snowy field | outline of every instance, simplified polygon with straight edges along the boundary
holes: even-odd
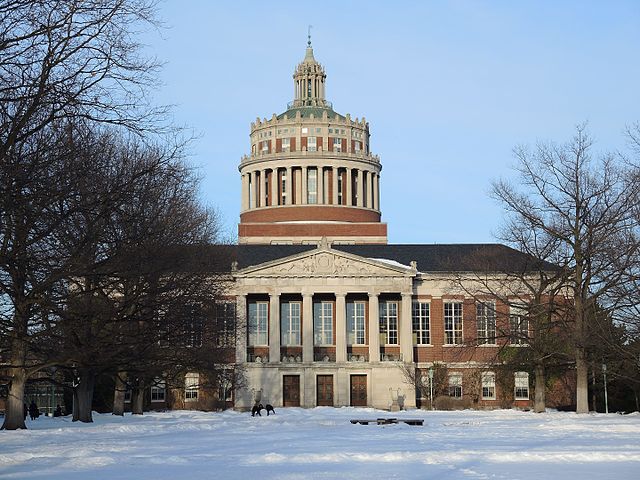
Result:
[[[211,478],[252,480],[275,479],[459,479],[640,479],[640,415],[601,414],[578,416],[572,413],[553,412],[540,414],[513,411],[403,412],[397,414],[362,408],[320,408],[306,410],[297,408],[278,409],[275,416],[251,417],[249,413],[226,412],[218,413],[179,411],[120,417],[95,414],[95,424],[72,423],[69,418],[42,418],[28,423],[29,431],[0,431],[0,479],[125,479],[148,480],[189,478],[194,480]],[[390,417],[426,419],[424,426],[394,425],[351,425],[350,418]]]

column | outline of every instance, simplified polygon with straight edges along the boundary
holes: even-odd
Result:
[[[379,326],[379,303],[377,294],[369,294],[369,362],[379,362],[380,360]]]
[[[379,175],[376,175],[375,180],[376,201],[377,202],[376,209],[380,211],[380,179]]]
[[[266,169],[262,169],[260,173],[260,183],[259,187],[260,197],[260,202],[258,206],[263,207],[268,206],[266,205],[267,191],[267,184],[266,186],[267,173]]]
[[[346,333],[346,314],[345,293],[336,293],[336,362],[346,362],[347,356]]]
[[[373,186],[372,177],[372,172],[368,171],[366,176],[367,178],[367,208],[371,208],[370,209],[374,208],[373,205],[373,195],[372,190]]]
[[[306,205],[308,202],[308,194],[307,189],[308,185],[307,174],[307,167],[303,165],[301,172],[302,172],[301,185],[301,204]]]
[[[343,195],[345,191],[346,193],[346,200],[345,205],[350,206],[352,206],[352,172],[351,168],[347,168],[346,171],[346,185],[343,185]]]
[[[359,207],[363,207],[364,191],[364,172],[362,169],[358,169],[357,191],[357,206]]]
[[[411,293],[403,293],[401,306],[399,327],[400,331],[399,332],[400,350],[404,362],[409,363],[413,362],[413,352],[412,317],[412,297]]]
[[[247,333],[248,323],[246,317],[247,310],[246,295],[238,295],[236,298],[236,309],[238,321],[236,328],[237,328],[236,335],[236,362],[243,365],[247,360]]]
[[[269,363],[276,363],[280,362],[280,294],[271,294],[270,297],[269,334]]]
[[[271,189],[270,202],[272,206],[278,205],[279,194],[278,193],[278,168],[273,168],[271,175]]]
[[[313,355],[314,351],[313,346],[313,298],[312,294],[307,294],[303,293],[303,318],[302,323],[303,363],[309,363],[313,362]]]
[[[333,192],[331,203],[334,205],[338,205],[338,179],[339,171],[338,167],[333,166],[335,167],[332,167],[332,188]]]
[[[249,199],[249,208],[252,209],[256,207],[256,195],[257,191],[256,186],[256,176],[255,172],[249,172],[249,186],[250,190]]]
[[[317,169],[317,204],[324,204],[324,170],[322,166],[318,166]]]
[[[249,193],[248,184],[248,174],[241,174],[241,211],[243,211],[247,210],[248,206],[248,191]]]
[[[292,168],[287,166],[286,171],[286,205],[291,205],[293,202],[293,190],[294,192],[293,183]]]

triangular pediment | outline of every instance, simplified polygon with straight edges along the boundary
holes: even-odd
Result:
[[[415,275],[416,271],[411,267],[363,257],[331,249],[330,247],[322,247],[292,256],[279,259],[258,265],[250,266],[236,272],[236,277],[285,277],[289,276],[298,277],[369,277],[373,276],[380,277],[403,277]]]

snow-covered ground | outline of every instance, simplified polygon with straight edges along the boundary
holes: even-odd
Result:
[[[83,479],[239,479],[424,479],[429,478],[448,479],[466,478],[481,479],[640,479],[640,415],[583,415],[555,412],[536,414],[516,411],[402,412],[396,414],[363,408],[318,408],[306,410],[297,408],[277,409],[276,415],[252,418],[249,413],[226,412],[214,413],[179,411],[120,417],[96,414],[93,424],[72,423],[69,418],[42,418],[28,423],[29,431],[0,431],[0,478]],[[351,425],[350,418],[392,417],[404,418],[425,418],[425,426],[393,425]]]

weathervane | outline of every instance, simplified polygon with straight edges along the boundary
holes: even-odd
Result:
[[[309,25],[308,28],[308,47],[311,47],[311,31],[312,25]]]

